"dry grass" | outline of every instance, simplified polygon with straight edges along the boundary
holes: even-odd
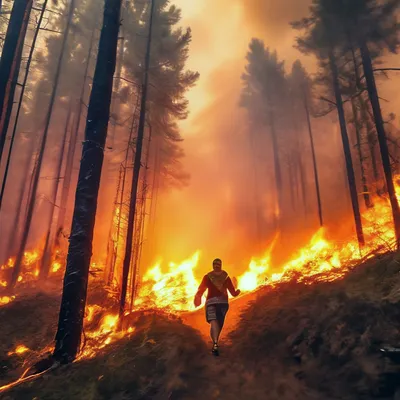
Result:
[[[381,357],[378,347],[385,343],[400,344],[400,309],[396,295],[400,286],[398,263],[393,262],[393,256],[384,256],[368,262],[356,269],[341,281],[314,285],[286,284],[272,292],[261,293],[258,299],[248,306],[237,329],[231,334],[234,352],[245,362],[248,369],[255,372],[254,385],[268,385],[272,393],[281,393],[281,399],[354,399],[393,398],[400,384],[398,368]]]

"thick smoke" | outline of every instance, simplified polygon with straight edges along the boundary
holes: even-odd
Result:
[[[266,46],[277,50],[279,59],[285,60],[285,68],[288,73],[294,61],[299,58],[310,73],[315,72],[317,66],[313,57],[303,57],[294,47],[297,32],[291,29],[290,22],[306,16],[311,0],[283,0],[279,2],[272,0],[200,0],[188,3],[183,0],[177,2],[183,10],[183,24],[192,26],[193,38],[189,67],[198,69],[202,77],[199,84],[189,95],[192,113],[190,119],[182,125],[185,139],[186,166],[192,177],[190,187],[179,193],[172,193],[162,198],[159,204],[157,254],[161,254],[168,260],[180,261],[198,249],[203,251],[203,270],[209,269],[209,260],[217,256],[221,257],[240,274],[252,256],[260,256],[273,238],[273,229],[267,226],[260,238],[257,233],[254,194],[254,172],[248,137],[249,128],[245,112],[238,105],[248,43],[254,36],[264,40]],[[322,194],[323,210],[326,214],[325,221],[333,228],[345,227],[346,234],[352,228],[351,209],[347,192],[340,135],[334,111],[329,117],[313,120]],[[308,240],[318,227],[315,193],[310,189],[309,198],[311,214],[306,217],[300,214],[293,226],[287,226],[275,256],[275,265]],[[271,179],[271,170],[259,168],[261,179],[259,184],[262,192],[263,212],[267,218],[272,214],[274,185]],[[308,179],[312,182],[311,157],[309,150],[305,150],[308,158]],[[271,158],[271,148],[265,147],[265,158]]]

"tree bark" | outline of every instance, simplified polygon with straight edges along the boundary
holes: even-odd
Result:
[[[82,152],[82,156],[75,199],[75,204],[63,290],[54,354],[54,358],[62,363],[68,363],[74,360],[80,349],[85,307],[94,228],[100,182],[109,118],[114,74],[116,65],[116,58],[121,6],[122,0],[105,0],[103,25],[100,37],[99,48],[88,111],[85,135]]]
[[[15,0],[10,18],[0,61],[0,149],[0,162],[2,157],[6,138],[8,121],[6,121],[7,112],[12,106],[15,89],[17,82],[16,71],[19,71],[23,47],[31,10],[33,4],[33,0]]]
[[[75,6],[75,0],[71,0],[67,23],[64,33],[63,40],[59,57],[52,91],[50,99],[49,108],[46,115],[45,126],[42,138],[33,179],[32,192],[28,207],[27,216],[23,230],[23,234],[20,247],[16,259],[11,280],[11,287],[14,287],[17,281],[19,274],[21,271],[21,266],[30,230],[36,199],[37,191],[39,183],[40,174],[46,146],[49,127],[56,96],[66,44],[72,20],[73,13]]]
[[[400,211],[393,180],[390,159],[384,126],[376,84],[368,45],[364,42],[360,46],[361,55],[368,92],[374,116],[380,150],[385,177],[386,184],[392,209],[393,220],[397,247],[400,245]]]
[[[13,147],[16,135],[17,128],[25,91],[30,70],[30,67],[37,40],[43,18],[47,5],[48,0],[45,0],[43,4],[41,13],[40,14],[36,30],[35,31],[29,54],[20,96],[17,109],[13,130],[11,137],[10,146],[8,151],[8,155],[5,168],[2,185],[0,193],[0,211],[1,207],[5,189],[8,176],[9,169]],[[10,118],[12,107],[9,107],[9,114],[6,118]],[[16,73],[15,80],[19,79],[18,78],[19,66]],[[7,133],[7,129],[5,127],[4,135],[8,134]],[[22,55],[22,47],[21,51],[20,58]],[[5,126],[8,125],[6,122]],[[27,27],[27,23],[25,26]]]
[[[152,37],[152,33],[153,17],[155,5],[155,0],[151,0],[149,31],[145,58],[144,73],[144,80],[142,86],[140,112],[138,130],[132,180],[129,211],[125,253],[123,264],[123,271],[120,303],[119,312],[119,323],[121,328],[125,307],[129,272],[131,261],[135,216],[138,186],[141,166],[141,160],[143,143],[146,117],[147,94],[148,84],[148,73],[150,65],[150,61]]]
[[[340,88],[339,81],[339,75],[333,50],[329,54],[329,60],[332,77],[332,82],[335,95],[336,103],[340,126],[342,140],[346,166],[347,176],[351,200],[355,223],[357,237],[360,248],[362,248],[365,244],[360,211],[353,163],[351,155],[351,150],[347,130],[344,110]]]

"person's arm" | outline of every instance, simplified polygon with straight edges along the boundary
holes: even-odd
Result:
[[[195,296],[194,303],[195,307],[197,307],[201,305],[201,298],[204,293],[207,289],[207,276],[204,276],[200,285],[197,291]]]
[[[233,297],[237,297],[241,292],[238,288],[237,291],[234,287],[234,286],[230,277],[228,277],[226,281],[226,286],[229,291]]]

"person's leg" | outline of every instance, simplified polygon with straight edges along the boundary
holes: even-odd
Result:
[[[217,310],[215,305],[210,305],[206,307],[206,317],[207,321],[210,325],[210,336],[214,344],[215,342],[216,344],[219,334],[219,328],[217,318]]]
[[[220,304],[222,305],[217,305],[216,313],[218,325],[218,330],[217,341],[218,343],[224,324],[226,315],[228,311],[229,307],[229,305],[227,304]]]
[[[210,331],[210,335],[213,342],[213,344],[218,344],[218,340],[220,335],[221,329],[218,321],[215,319],[216,320],[211,320],[210,326],[211,324]]]

